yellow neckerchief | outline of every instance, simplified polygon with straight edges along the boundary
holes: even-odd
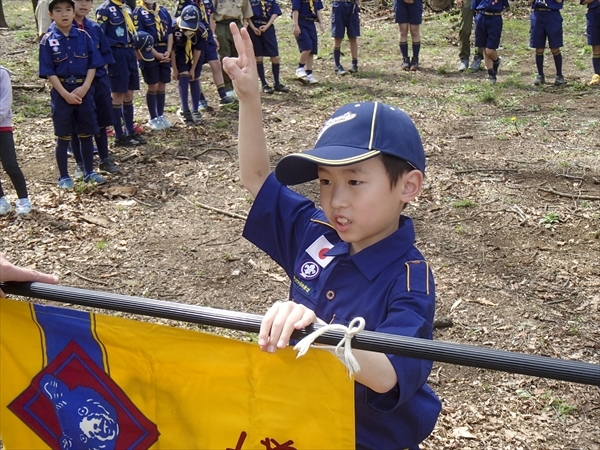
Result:
[[[197,6],[201,14],[201,16],[200,18],[203,22],[208,23],[208,17],[206,11],[205,5],[203,0],[198,0],[198,4]]]
[[[313,0],[309,0],[309,4],[310,10],[312,14],[316,14],[314,6],[314,2]]]
[[[192,40],[193,36],[189,36],[185,35],[185,31],[189,30],[181,29],[183,33],[186,38],[185,49],[186,62],[190,64],[193,60]],[[180,16],[178,19],[177,17],[177,21],[178,27],[181,18]]]
[[[120,1],[122,0],[111,0],[113,3],[121,8],[126,24],[127,29],[129,33],[133,36],[136,32],[136,30],[132,19],[129,13],[127,8],[125,8],[125,4]]]
[[[262,12],[263,17],[268,21],[269,18],[267,17],[266,4],[265,0],[260,0],[260,1]]]
[[[154,16],[158,42],[161,42],[164,36],[164,28],[161,19],[159,15],[159,8],[157,8],[155,3],[149,8],[147,4],[142,0],[138,0],[137,5],[141,7],[146,11]]]

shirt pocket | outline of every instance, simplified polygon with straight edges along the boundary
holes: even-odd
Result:
[[[66,51],[60,51],[58,52],[54,52],[52,55],[52,59],[55,64],[63,62],[67,60],[68,56]]]

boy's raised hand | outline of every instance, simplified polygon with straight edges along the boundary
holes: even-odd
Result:
[[[288,344],[291,336],[294,330],[299,330],[317,322],[317,318],[315,312],[302,305],[291,301],[275,303],[264,316],[261,325],[258,337],[258,343],[261,350],[273,353],[278,349],[285,348]]]
[[[223,68],[232,80],[237,96],[242,100],[247,97],[253,95],[259,95],[259,87],[257,70],[253,46],[247,30],[244,28],[238,29],[235,23],[231,23],[230,27],[238,55],[237,58],[229,57],[223,58]]]

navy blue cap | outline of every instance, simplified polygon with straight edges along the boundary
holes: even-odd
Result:
[[[200,12],[198,8],[194,5],[189,5],[184,7],[181,13],[181,15],[177,20],[179,27],[183,29],[195,31],[198,29],[200,21]]]
[[[283,184],[293,185],[317,179],[317,165],[332,166],[345,166],[361,162],[381,154],[387,154],[404,160],[421,172],[425,172],[425,154],[420,136],[411,118],[401,109],[378,102],[349,103],[338,109],[325,124],[318,135],[316,144],[312,150],[288,155],[281,159],[275,169],[276,178]]]
[[[155,59],[152,51],[154,44],[154,40],[152,36],[146,32],[142,31],[137,31],[133,36],[132,42],[134,47],[138,50],[141,56],[144,61],[152,61]]]

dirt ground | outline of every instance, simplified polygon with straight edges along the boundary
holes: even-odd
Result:
[[[437,318],[450,318],[454,326],[436,329],[435,339],[600,364],[600,90],[506,87],[495,102],[475,101],[464,106],[470,114],[457,114],[449,99],[464,92],[461,83],[466,75],[442,74],[427,65],[417,74],[398,74],[396,61],[382,62],[382,74],[367,64],[353,82],[372,98],[405,107],[421,131],[427,154],[427,181],[422,194],[405,212],[415,219],[419,247],[434,269],[438,291]],[[287,284],[283,270],[240,236],[252,200],[239,183],[236,151],[237,111],[215,110],[205,115],[202,127],[184,128],[172,112],[166,115],[176,126],[169,131],[145,133],[149,144],[133,149],[111,149],[124,173],[101,187],[64,192],[57,188],[50,116],[29,117],[14,126],[20,162],[27,178],[34,210],[30,215],[18,217],[13,214],[0,218],[0,248],[16,263],[59,275],[64,285],[261,314],[276,300],[286,298]],[[436,429],[422,446],[427,449],[600,449],[600,391],[597,387],[437,363],[429,380],[444,404]],[[353,95],[349,90],[323,106],[313,106],[314,89],[293,82],[290,69],[286,81],[293,89],[288,95],[263,96],[263,118],[273,163],[291,151],[310,148],[324,119]],[[13,85],[39,85],[40,91],[15,87],[15,111],[33,97],[47,103],[48,91],[42,81],[15,77]],[[23,58],[18,49],[36,42],[15,42],[8,31],[1,31],[5,58]],[[590,78],[587,69],[570,68],[569,82]],[[319,89],[326,93],[337,88],[333,74]],[[212,104],[216,104],[214,89],[204,74],[203,81]],[[136,115],[140,123],[146,120],[141,93]],[[318,60],[317,71],[330,73],[330,61]],[[11,201],[15,193],[3,172],[2,181]],[[317,185],[303,186],[303,192],[316,199]],[[175,105],[176,91],[169,85],[168,104]],[[484,72],[470,75],[484,84]],[[448,50],[454,64],[455,47]]]

